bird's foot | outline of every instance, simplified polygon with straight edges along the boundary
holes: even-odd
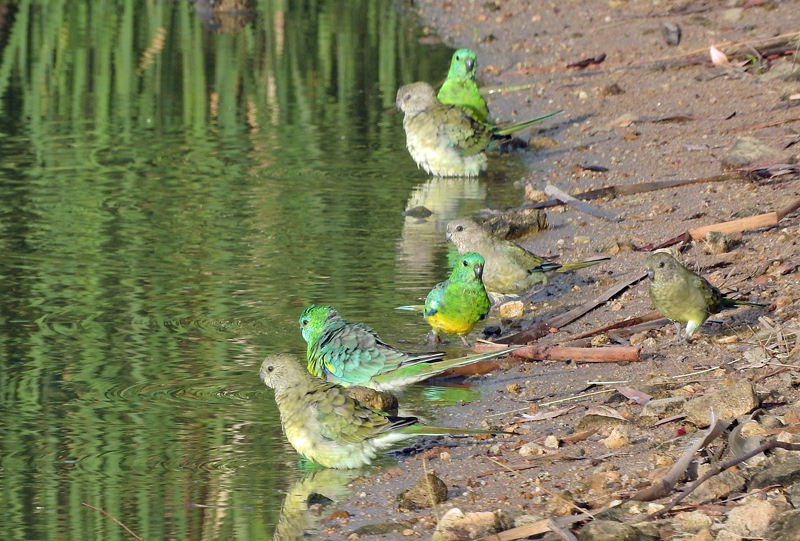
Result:
[[[434,348],[439,345],[442,341],[438,334],[435,331],[431,330],[428,334],[426,338],[429,346]]]
[[[463,344],[468,348],[472,348],[472,345],[464,335],[460,336],[461,339]]]

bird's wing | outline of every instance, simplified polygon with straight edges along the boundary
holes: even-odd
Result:
[[[514,243],[506,241],[498,241],[498,247],[502,254],[514,264],[530,271],[542,266],[544,270],[552,270],[544,267],[547,262],[545,259],[529,251]]]
[[[438,284],[431,290],[426,298],[424,310],[424,314],[427,316],[433,315],[442,309],[444,301],[444,291],[449,281],[445,281]]]
[[[360,403],[352,398],[340,387],[331,385],[316,391],[314,406],[316,418],[319,424],[321,435],[327,439],[344,443],[357,443],[373,437],[392,428],[411,425],[418,421],[413,417],[392,417],[374,410]]]
[[[491,131],[485,125],[469,114],[467,110],[456,106],[442,108],[442,121],[439,126],[439,137],[453,147],[463,156],[473,156],[482,152],[487,148],[492,137]]]

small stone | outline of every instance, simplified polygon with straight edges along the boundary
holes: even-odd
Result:
[[[549,224],[546,213],[539,209],[522,209],[520,210],[511,210],[490,218],[485,221],[482,225],[488,232],[495,236],[509,240],[515,240],[549,229]]]
[[[685,540],[687,541],[713,541],[714,537],[710,529],[702,530],[693,536]]]
[[[648,333],[647,331],[639,333],[632,335],[629,339],[629,343],[633,346],[638,345],[645,341],[648,337]]]
[[[644,428],[648,428],[653,426],[660,420],[671,416],[680,413],[688,399],[682,396],[659,399],[653,399],[647,402],[639,415],[637,419],[637,425]]]
[[[742,537],[728,530],[724,529],[718,532],[715,541],[742,541]]]
[[[728,234],[712,231],[706,233],[706,247],[711,254],[720,254],[729,252],[740,240],[740,235]]]
[[[604,96],[608,96],[621,95],[625,93],[625,90],[617,83],[613,83],[604,87],[601,93]]]
[[[350,541],[354,541],[359,539],[360,537],[360,535],[356,533],[351,533],[348,537],[347,539]]]
[[[774,485],[790,486],[800,481],[800,457],[793,456],[785,459],[757,473],[752,477],[749,488],[752,490]]]
[[[528,184],[525,187],[525,197],[527,201],[535,203],[538,202],[542,202],[548,200],[549,198],[543,190],[539,190]]]
[[[793,304],[793,300],[792,297],[786,296],[780,296],[775,299],[775,303],[776,309],[784,308]]]
[[[703,502],[716,500],[727,497],[744,489],[746,481],[742,475],[732,470],[726,470],[702,483],[697,489],[690,494],[689,499],[694,502]],[[698,471],[698,475],[704,474],[706,470],[702,471]]]
[[[426,218],[432,215],[433,213],[432,211],[423,206],[415,206],[403,212],[402,216],[418,218]]]
[[[559,439],[555,436],[551,434],[551,435],[547,436],[547,437],[544,442],[544,447],[553,449],[557,449],[560,445],[560,443]]]
[[[518,383],[510,383],[506,385],[506,391],[509,393],[517,394],[521,392],[521,385]]]
[[[611,344],[611,339],[607,334],[603,333],[592,338],[591,343],[592,347],[599,347],[605,345]]]
[[[658,342],[655,338],[651,337],[647,337],[641,344],[642,347],[647,348],[654,348],[658,346]]]
[[[685,403],[683,408],[689,422],[701,428],[710,425],[710,412],[713,410],[717,418],[724,419],[731,419],[750,412],[759,405],[759,400],[751,382],[742,379],[711,393],[692,399]]]
[[[609,449],[617,449],[628,446],[630,443],[630,439],[627,427],[625,426],[618,426],[613,429],[608,437],[599,441]]]
[[[578,537],[578,541],[623,541],[638,539],[637,532],[631,525],[609,520],[595,520],[583,527]]]
[[[690,512],[678,513],[674,518],[672,522],[676,529],[683,532],[692,533],[696,533],[706,529],[710,528],[713,523],[712,519],[705,513],[697,511]]]
[[[722,18],[725,22],[730,23],[735,23],[739,21],[742,17],[744,12],[743,8],[730,8],[722,11]]]
[[[442,451],[439,455],[439,459],[443,461],[450,461],[451,459],[451,454],[445,451]]]
[[[552,498],[548,500],[545,509],[546,514],[550,516],[563,516],[571,514],[575,509],[576,505],[570,492],[562,491],[561,493],[555,494]]]
[[[497,518],[494,513],[486,512],[465,513],[457,508],[453,508],[442,516],[436,529],[431,537],[431,541],[460,541],[464,539],[478,539],[497,532]]]
[[[588,244],[591,242],[591,238],[587,236],[583,236],[577,235],[573,237],[573,243],[576,244]]]
[[[771,523],[778,515],[778,509],[769,502],[762,500],[754,500],[733,509],[728,514],[728,518],[724,525],[725,529],[743,537],[763,537],[766,533]]]
[[[524,310],[524,303],[521,301],[513,301],[502,304],[499,309],[500,317],[503,319],[513,319],[522,317]]]
[[[446,484],[433,473],[428,473],[422,477],[418,483],[409,489],[400,493],[397,497],[399,503],[399,507],[403,509],[412,510],[429,507],[433,504],[440,503],[446,500],[448,491]]]
[[[387,391],[378,391],[369,388],[358,386],[353,386],[346,389],[349,396],[373,409],[385,412],[391,415],[397,415],[398,409],[398,401],[396,397]]]
[[[769,145],[756,137],[744,136],[736,140],[732,148],[722,158],[722,167],[728,169],[736,169],[750,164],[760,160],[772,158],[779,153]]]
[[[767,434],[766,430],[759,423],[755,421],[749,421],[743,425],[739,433],[742,438],[748,438],[754,436],[760,438],[766,436]]]
[[[676,23],[670,21],[666,21],[661,23],[661,31],[666,43],[671,46],[676,46],[680,43],[681,39],[681,27]]]
[[[796,509],[782,512],[772,524],[765,535],[765,538],[771,541],[797,541],[800,537],[798,534],[800,531],[800,509]]]
[[[415,535],[415,531],[411,529],[404,529],[402,533],[403,536],[413,536]]]
[[[536,443],[526,443],[519,448],[518,452],[520,456],[536,456],[544,454],[544,449]]]

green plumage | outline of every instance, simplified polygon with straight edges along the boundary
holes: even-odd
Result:
[[[487,167],[486,151],[509,139],[510,134],[542,121],[558,113],[553,113],[534,119],[499,128],[482,122],[472,116],[470,112],[462,107],[442,104],[437,98],[433,88],[425,82],[416,82],[401,87],[397,92],[396,106],[405,113],[403,122],[408,150],[415,162],[427,172],[437,176],[476,176]]]
[[[303,337],[307,343],[307,370],[312,374],[343,386],[359,385],[382,391],[393,391],[438,375],[450,369],[503,355],[508,351],[498,351],[442,360],[444,353],[409,353],[400,351],[382,341],[372,329],[362,324],[347,321],[340,317],[333,307],[311,305],[301,313],[300,322]]]
[[[610,258],[606,257],[580,262],[561,264],[553,262],[526,250],[515,243],[494,237],[471,219],[461,219],[450,222],[447,227],[446,238],[455,244],[460,254],[476,252],[482,255],[486,261],[483,271],[483,282],[489,294],[500,297],[519,294],[538,284],[547,282],[548,275],[557,272],[567,272],[597,264]]]
[[[469,49],[460,49],[453,54],[448,74],[437,95],[438,100],[445,105],[456,105],[468,110],[474,118],[484,123],[489,122],[489,111],[486,103],[478,88],[476,81],[477,61],[476,53]]]
[[[420,425],[416,417],[395,417],[371,409],[348,396],[344,388],[315,377],[302,367],[298,359],[286,354],[276,354],[266,358],[260,367],[260,377],[265,384],[274,390],[284,432],[291,445],[302,455],[312,461],[329,468],[356,468],[370,463],[380,451],[390,448],[396,443],[419,435],[471,434],[492,434],[498,432],[490,431],[428,426]]]
[[[732,309],[742,305],[763,307],[763,304],[747,302],[728,298],[704,278],[688,270],[667,252],[656,252],[647,257],[645,264],[650,279],[649,294],[654,306],[661,314],[678,324],[677,338],[680,338],[680,324],[686,324],[686,339],[691,338],[710,315],[726,309]]]
[[[466,336],[477,322],[485,318],[491,306],[482,278],[484,259],[480,254],[470,252],[461,256],[456,263],[448,279],[436,285],[427,296],[424,309],[425,318],[431,326],[436,337],[441,332],[459,335],[464,343],[469,346]]]

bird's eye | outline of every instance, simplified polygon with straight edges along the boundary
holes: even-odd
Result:
[[[463,231],[463,226],[460,225],[456,227],[456,231],[460,232]]]
[[[306,326],[308,325],[309,321],[306,319],[305,319],[301,321],[301,326],[305,327]]]
[[[662,261],[663,262],[659,262],[658,266],[659,268],[663,268],[665,265],[666,264]]]
[[[470,266],[469,265],[468,261],[464,260],[463,262],[462,260],[462,265],[466,267]]]
[[[267,371],[269,372],[272,372],[274,370],[274,366],[271,365],[267,367]]]

